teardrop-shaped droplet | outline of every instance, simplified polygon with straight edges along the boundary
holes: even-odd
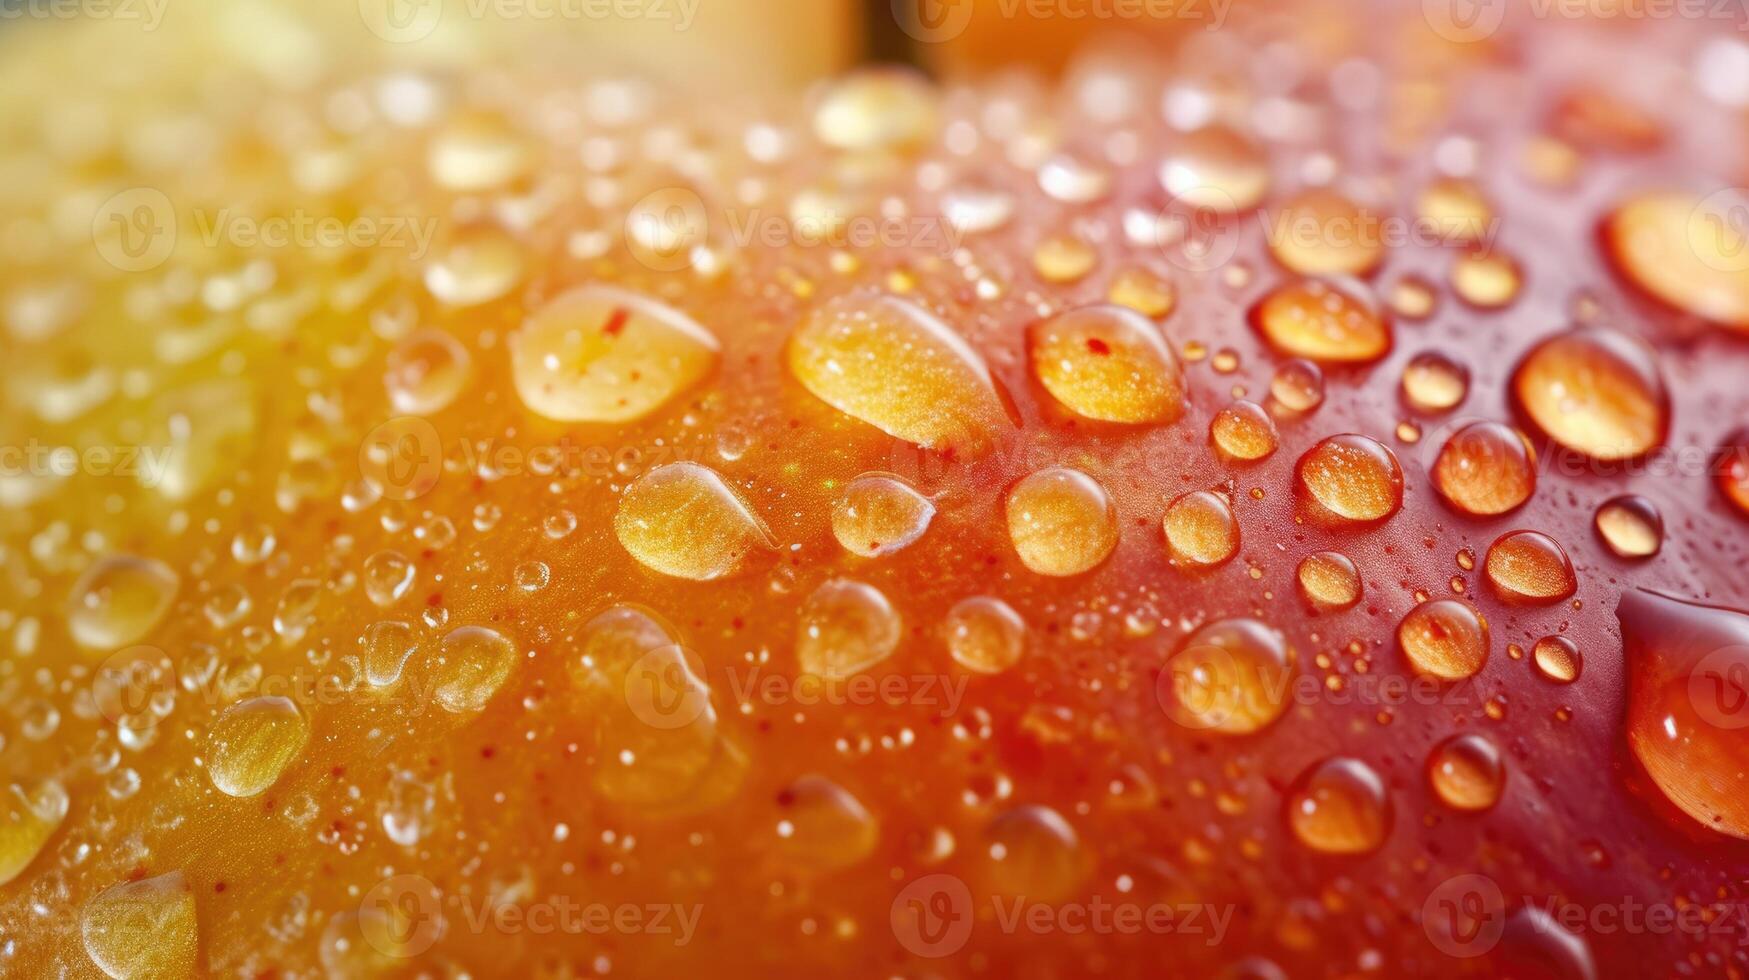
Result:
[[[866,671],[891,656],[902,637],[902,620],[885,595],[871,585],[848,579],[831,579],[819,586],[803,603],[797,635],[797,659],[802,672],[830,680],[841,679]]]
[[[80,577],[71,590],[67,625],[73,638],[80,646],[94,650],[113,650],[136,643],[153,630],[169,610],[180,585],[179,576],[166,564],[157,560],[127,555],[113,555],[94,562]]]
[[[833,509],[831,520],[834,536],[847,551],[863,557],[877,557],[902,550],[923,535],[935,513],[934,504],[902,480],[885,474],[871,473],[856,478],[847,485]]]
[[[1393,341],[1390,323],[1375,305],[1321,279],[1302,279],[1282,285],[1264,297],[1251,311],[1251,322],[1272,346],[1291,356],[1332,363],[1365,363],[1377,360],[1389,352]]]
[[[929,448],[951,448],[964,453],[980,453],[1011,425],[987,366],[969,344],[938,318],[913,304],[890,295],[860,293],[840,297],[810,312],[790,337],[785,356],[791,373],[808,391],[835,408],[890,435]]]
[[[214,785],[227,795],[240,798],[256,796],[273,786],[301,753],[308,739],[309,722],[290,699],[277,696],[259,696],[230,706],[216,720],[207,738],[207,768]]]
[[[389,620],[375,623],[366,628],[361,638],[364,668],[367,681],[375,688],[390,688],[399,681],[406,664],[416,650],[417,640],[412,627],[406,622]]]
[[[1178,362],[1156,326],[1144,316],[1126,307],[1101,305],[1076,309],[1035,323],[1028,330],[1028,350],[1032,370],[1039,383],[1064,407],[1085,418],[1122,423],[1155,423],[1173,420],[1183,411],[1184,386]]]
[[[0,794],[0,886],[16,878],[30,865],[65,819],[69,806],[69,796],[61,783],[55,780],[43,780],[33,784],[11,783]]]
[[[1105,560],[1116,546],[1119,533],[1115,506],[1102,486],[1089,475],[1069,468],[1055,467],[1030,474],[1016,483],[1007,496],[1005,509],[1010,540],[1025,567],[1038,574],[1070,577],[1090,570]]]
[[[1599,460],[1612,461],[1640,456],[1662,444],[1669,426],[1669,399],[1654,351],[1641,342],[1622,333],[1602,328],[1581,328],[1553,336],[1532,348],[1516,366],[1511,385],[1517,405],[1540,430],[1565,448]]]
[[[1487,621],[1474,607],[1458,599],[1438,599],[1416,605],[1400,622],[1397,632],[1399,646],[1414,669],[1419,673],[1446,680],[1461,680],[1472,676],[1481,670],[1489,654],[1490,639]]]
[[[1340,434],[1321,441],[1301,457],[1296,468],[1298,486],[1328,514],[1341,521],[1367,523],[1381,521],[1395,514],[1402,505],[1403,477],[1400,465],[1392,452],[1374,439],[1359,434]]]
[[[720,344],[710,332],[682,312],[645,295],[615,286],[589,284],[566,292],[542,305],[510,339],[515,388],[525,406],[539,415],[561,422],[624,422],[642,418],[663,407],[712,372],[719,358]]]
[[[112,980],[179,980],[200,975],[198,919],[194,894],[180,870],[159,876],[116,885],[89,899],[81,916],[81,933],[85,953]]]
[[[676,462],[657,467],[629,486],[622,497],[614,521],[615,534],[623,547],[644,566],[662,574],[698,581],[721,578],[738,570],[751,553],[774,546],[769,532],[750,506],[715,470],[693,462]]]

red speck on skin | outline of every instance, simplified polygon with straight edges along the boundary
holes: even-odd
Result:
[[[441,606],[443,601],[441,592],[434,592],[428,596],[426,601],[428,606],[435,607]]]
[[[609,336],[618,336],[622,332],[630,314],[626,308],[616,308],[602,328],[602,332]]]
[[[489,746],[481,748],[481,757],[485,759],[492,759],[495,755],[495,748]]]
[[[1110,354],[1111,350],[1110,346],[1104,341],[1098,338],[1088,338],[1086,342],[1089,350],[1096,355],[1102,356],[1106,356]]]
[[[226,882],[220,881],[215,883],[214,890],[217,893],[223,893],[226,889]]]

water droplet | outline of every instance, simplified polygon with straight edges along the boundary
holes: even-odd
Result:
[[[866,583],[840,578],[823,582],[802,604],[797,641],[797,660],[802,672],[829,680],[843,679],[868,670],[891,656],[902,638],[902,620],[883,592]]]
[[[1269,248],[1275,259],[1289,271],[1308,276],[1340,275],[1363,276],[1375,270],[1383,260],[1385,253],[1382,217],[1336,191],[1319,188],[1302,192],[1284,204],[1281,216],[1267,226]]]
[[[1536,464],[1534,452],[1528,441],[1516,430],[1501,423],[1478,421],[1465,425],[1450,436],[1436,458],[1432,474],[1434,487],[1449,504],[1462,513],[1479,516],[1504,514],[1521,506],[1533,496],[1536,485]]]
[[[1624,591],[1617,610],[1630,677],[1628,732],[1630,747],[1653,781],[1672,803],[1705,827],[1741,839],[1749,839],[1749,747],[1743,733],[1749,723],[1749,615],[1735,609],[1705,606],[1638,590]]]
[[[1533,646],[1532,652],[1534,663],[1543,676],[1554,682],[1563,684],[1573,682],[1579,677],[1582,667],[1582,657],[1579,649],[1573,641],[1561,636],[1551,635],[1540,638]]]
[[[779,793],[777,803],[776,849],[786,861],[813,871],[833,871],[856,864],[871,854],[879,840],[879,822],[854,795],[822,776],[808,775],[798,779]]]
[[[68,631],[80,646],[94,650],[111,650],[137,643],[159,624],[172,605],[180,584],[179,576],[166,564],[156,560],[127,555],[115,555],[97,560],[80,577],[72,588],[68,616]]]
[[[416,568],[410,560],[398,552],[387,550],[373,553],[364,563],[363,585],[366,595],[377,606],[386,607],[400,600],[409,592],[416,576]]]
[[[550,582],[550,568],[546,563],[536,560],[519,563],[513,571],[513,580],[516,587],[525,592],[537,592],[545,588]]]
[[[1214,566],[1230,560],[1238,549],[1240,538],[1238,523],[1225,497],[1212,491],[1192,491],[1176,498],[1168,505],[1162,523],[1169,552],[1176,563],[1195,566]]]
[[[1087,572],[1105,560],[1117,544],[1119,531],[1115,506],[1099,482],[1079,471],[1060,466],[1035,472],[1021,479],[1009,492],[1005,510],[1010,539],[1023,564],[1038,575],[1069,576]]]
[[[1438,599],[1422,603],[1411,609],[1398,626],[1397,635],[1400,647],[1413,668],[1420,673],[1447,680],[1461,680],[1475,675],[1487,661],[1490,646],[1489,629],[1486,619],[1471,605],[1458,599]]]
[[[429,149],[427,163],[433,178],[438,184],[451,191],[469,193],[493,190],[504,186],[521,177],[532,163],[532,155],[525,143],[502,118],[489,113],[477,112],[456,115],[434,138]]]
[[[1358,569],[1348,557],[1337,552],[1326,551],[1309,555],[1298,565],[1297,578],[1302,595],[1316,606],[1334,611],[1347,609],[1357,604],[1363,593],[1363,584]]]
[[[1220,452],[1230,460],[1253,461],[1264,459],[1274,453],[1280,442],[1275,424],[1263,407],[1249,400],[1236,400],[1220,410],[1213,419],[1210,426],[1211,441]]]
[[[1504,597],[1512,600],[1542,604],[1557,602],[1574,594],[1577,588],[1576,576],[1570,560],[1559,544],[1549,536],[1536,531],[1520,530],[1507,533],[1495,541],[1486,555],[1484,569],[1489,581]]]
[[[1378,360],[1391,350],[1392,334],[1389,323],[1376,307],[1345,290],[1320,280],[1308,279],[1281,285],[1264,297],[1251,311],[1252,324],[1275,348],[1289,355],[1330,363],[1363,363]]]
[[[962,234],[975,234],[997,230],[1008,223],[1014,211],[1014,197],[1006,192],[975,184],[963,184],[947,190],[942,199],[943,214],[951,225]]]
[[[115,885],[88,900],[80,920],[84,949],[92,961],[113,980],[172,980],[176,978],[192,978],[200,974],[198,921],[194,895],[180,870],[159,876]]]
[[[1321,441],[1300,458],[1296,467],[1298,486],[1330,515],[1342,521],[1368,523],[1386,520],[1401,508],[1404,477],[1395,455],[1376,440],[1357,434],[1340,434]]]
[[[1663,442],[1668,425],[1669,400],[1654,352],[1643,343],[1624,334],[1602,328],[1579,328],[1546,339],[1530,350],[1516,366],[1511,384],[1517,404],[1542,432],[1566,448],[1605,462],[1641,456]]]
[[[1409,320],[1424,320],[1432,314],[1437,303],[1437,295],[1433,286],[1425,280],[1417,276],[1409,275],[1398,280],[1392,287],[1389,294],[1389,306],[1398,317]]]
[[[303,750],[309,735],[309,723],[292,701],[285,697],[261,696],[237,703],[226,709],[214,723],[207,740],[208,772],[214,785],[228,796],[243,798],[256,796],[273,786]]]
[[[1430,224],[1441,244],[1469,244],[1488,238],[1494,221],[1492,209],[1479,189],[1470,181],[1452,178],[1443,178],[1434,182],[1422,191],[1418,204],[1418,212],[1422,220]]]
[[[432,695],[443,709],[454,714],[472,714],[483,710],[507,680],[520,659],[515,645],[497,630],[481,626],[462,626],[448,633],[441,641],[438,658],[432,667]]]
[[[751,553],[774,546],[769,532],[747,502],[716,471],[695,462],[677,462],[655,468],[628,487],[622,497],[613,524],[619,543],[644,566],[662,574],[699,581],[721,578],[736,571]]]
[[[1157,682],[1156,694],[1169,717],[1186,728],[1235,735],[1251,734],[1271,725],[1285,712],[1291,695],[1290,684],[1295,654],[1280,632],[1253,618],[1231,618],[1210,623],[1197,630],[1167,662]]]
[[[566,292],[542,305],[510,339],[513,379],[522,403],[541,416],[562,422],[626,422],[652,414],[711,373],[719,358],[720,344],[710,332],[679,310],[637,292],[601,284],[589,284]]]
[[[29,866],[63,822],[69,809],[69,797],[62,784],[54,780],[44,780],[33,785],[11,783],[0,796],[0,885],[4,885],[18,877]]]
[[[231,552],[234,559],[241,564],[254,565],[263,562],[274,553],[278,541],[271,526],[257,524],[240,529],[232,539]]]
[[[949,448],[970,453],[982,452],[1010,424],[986,365],[969,344],[938,318],[909,302],[890,295],[861,293],[840,297],[809,313],[791,336],[785,353],[789,369],[802,385],[827,404],[890,435],[929,448]]]
[[[1151,318],[1163,318],[1169,315],[1175,307],[1177,299],[1177,291],[1172,283],[1145,269],[1129,268],[1121,271],[1114,277],[1108,289],[1107,299],[1113,304],[1131,309]]]
[[[1054,235],[1042,240],[1035,248],[1033,254],[1033,266],[1038,275],[1048,283],[1063,284],[1074,282],[1086,276],[1092,269],[1097,260],[1097,252],[1082,239],[1069,235]]]
[[[1734,431],[1725,440],[1725,447],[1718,462],[1716,481],[1722,495],[1743,515],[1749,516],[1749,429]]]
[[[934,504],[900,479],[882,474],[866,474],[850,481],[834,507],[831,518],[833,532],[840,545],[852,553],[864,557],[877,557],[899,551],[914,542],[925,533],[935,513]]]
[[[1389,834],[1393,820],[1393,811],[1384,782],[1372,768],[1358,759],[1334,757],[1313,765],[1300,775],[1288,792],[1285,810],[1289,829],[1302,844],[1320,853],[1350,855],[1364,854],[1380,847]]]
[[[1246,211],[1260,204],[1271,185],[1267,158],[1254,142],[1224,126],[1210,126],[1184,136],[1161,163],[1160,179],[1165,191],[1192,206],[1219,211]]]
[[[1462,299],[1473,306],[1484,309],[1497,309],[1510,304],[1518,295],[1522,282],[1522,274],[1518,263],[1509,256],[1488,251],[1471,251],[1459,257],[1452,268],[1452,290]]]
[[[1506,775],[1505,762],[1500,752],[1488,738],[1475,732],[1454,736],[1440,743],[1429,756],[1427,767],[1429,781],[1435,793],[1442,802],[1455,810],[1477,812],[1492,808],[1499,801]]]
[[[380,621],[366,628],[361,638],[366,678],[371,685],[378,688],[390,687],[398,682],[407,663],[417,646],[417,640],[412,627],[407,623],[399,621]]]
[[[1014,609],[1000,599],[981,596],[962,600],[954,605],[946,617],[945,628],[949,652],[953,659],[966,669],[983,674],[998,674],[1008,669],[1018,662],[1024,652],[1026,629],[1024,621]]]
[[[1023,897],[1030,902],[1063,902],[1078,893],[1088,873],[1088,858],[1074,829],[1055,809],[1040,805],[1023,805],[1009,810],[993,819],[984,834],[986,870],[991,891],[999,895]]]
[[[917,146],[932,139],[939,121],[935,90],[926,78],[915,72],[894,67],[859,70],[832,83],[816,107],[813,116],[813,130],[822,143],[842,150],[861,151],[901,149]]]
[[[1416,354],[1405,366],[1400,385],[1405,401],[1416,410],[1432,414],[1446,412],[1458,406],[1467,397],[1470,375],[1468,368],[1440,352],[1428,351]]]
[[[1275,403],[1290,414],[1305,414],[1315,411],[1323,402],[1325,395],[1325,384],[1322,370],[1312,361],[1301,359],[1294,359],[1282,363],[1272,375],[1270,394]]]
[[[1703,199],[1686,193],[1660,192],[1631,197],[1611,212],[1604,223],[1606,251],[1618,271],[1633,284],[1674,309],[1740,331],[1749,329],[1749,265],[1743,258],[1743,230],[1738,216],[1743,203],[1737,192]]]
[[[436,413],[451,404],[464,388],[471,374],[471,359],[466,349],[450,335],[435,330],[421,330],[407,337],[387,356],[385,385],[394,409],[403,414],[424,415]]]
[[[1140,424],[1171,421],[1183,411],[1184,386],[1178,363],[1157,327],[1143,315],[1122,306],[1100,305],[1076,309],[1032,324],[1027,335],[1030,362],[1035,377],[1057,402],[1081,417],[1111,422]]]
[[[1069,154],[1059,154],[1045,161],[1038,169],[1037,178],[1041,190],[1054,200],[1069,204],[1088,204],[1101,200],[1109,193],[1112,179],[1110,172],[1097,163]]]
[[[1657,554],[1661,548],[1663,533],[1662,517],[1655,505],[1647,498],[1635,495],[1625,495],[1613,498],[1600,506],[1595,515],[1594,522],[1599,535],[1614,554],[1625,559],[1647,558]]]
[[[461,235],[427,264],[424,274],[425,285],[434,297],[450,306],[467,307],[481,305],[506,296],[521,280],[524,273],[524,259],[521,247],[505,233],[491,230],[481,230]]]

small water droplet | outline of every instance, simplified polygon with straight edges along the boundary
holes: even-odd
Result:
[[[1516,430],[1501,423],[1478,421],[1465,425],[1450,436],[1437,456],[1432,473],[1434,487],[1451,506],[1463,513],[1479,516],[1492,516],[1506,513],[1520,507],[1532,497],[1536,486],[1536,460],[1531,444]]]
[[[1415,355],[1405,366],[1401,381],[1402,393],[1407,404],[1419,411],[1434,414],[1446,412],[1458,406],[1467,396],[1470,377],[1468,368],[1444,354],[1436,351],[1425,351]]]
[[[433,697],[443,709],[454,714],[472,714],[483,710],[507,680],[520,659],[515,645],[499,631],[483,626],[462,626],[448,633],[441,642],[437,659],[432,667]]]
[[[842,679],[868,670],[891,656],[902,638],[902,621],[884,593],[865,583],[841,578],[825,581],[803,602],[797,638],[797,660],[802,672],[830,680]]]
[[[1266,458],[1275,452],[1279,444],[1279,437],[1275,424],[1263,407],[1253,402],[1241,399],[1230,403],[1219,411],[1211,422],[1210,433],[1212,443],[1228,459],[1239,461],[1254,461]]]
[[[1363,585],[1358,569],[1348,557],[1337,552],[1326,551],[1309,555],[1298,565],[1297,578],[1302,595],[1316,606],[1334,611],[1347,609],[1357,604],[1363,593]]]
[[[1582,658],[1579,648],[1572,640],[1556,635],[1541,637],[1532,647],[1533,660],[1540,673],[1549,680],[1562,684],[1571,683],[1579,677],[1582,667]]]
[[[1212,491],[1192,491],[1176,498],[1168,505],[1162,523],[1169,552],[1176,563],[1193,566],[1214,566],[1230,560],[1237,551],[1240,539],[1239,525],[1225,497]]]
[[[1372,768],[1360,760],[1343,757],[1333,757],[1313,765],[1300,775],[1288,792],[1285,810],[1289,828],[1299,841],[1310,849],[1327,854],[1354,855],[1368,853],[1382,845],[1390,832],[1393,819],[1393,810],[1384,782]]]
[[[1625,559],[1641,559],[1656,555],[1661,548],[1664,528],[1661,515],[1655,505],[1647,498],[1635,495],[1625,495],[1610,499],[1598,508],[1594,520],[1599,535],[1614,554]]]
[[[1473,732],[1454,736],[1437,745],[1428,759],[1427,770],[1430,783],[1435,793],[1442,802],[1456,810],[1478,812],[1492,808],[1499,801],[1506,775],[1505,762],[1499,750],[1484,736]]]
[[[882,474],[865,474],[848,483],[832,511],[831,521],[834,535],[842,547],[854,554],[864,557],[878,557],[904,549],[923,535],[935,513],[934,503],[898,478]]]
[[[953,659],[966,669],[983,674],[998,674],[1008,669],[1018,662],[1024,651],[1026,629],[1024,621],[1014,609],[1000,599],[981,596],[962,600],[954,605],[946,617],[945,628],[949,652]]]
[[[412,415],[429,415],[442,410],[452,403],[466,385],[471,373],[471,357],[457,340],[445,333],[434,330],[421,330],[404,339],[386,358],[385,384],[391,403],[397,412]]]
[[[115,555],[97,560],[80,577],[72,588],[68,616],[68,629],[79,646],[94,650],[111,650],[137,643],[155,628],[169,610],[180,586],[179,576],[166,564],[157,560],[127,555]]]

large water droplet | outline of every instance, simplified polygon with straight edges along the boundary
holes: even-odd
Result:
[[[1193,206],[1222,212],[1249,210],[1261,202],[1270,185],[1268,161],[1261,149],[1249,139],[1223,126],[1211,126],[1186,135],[1175,145],[1161,164],[1160,179],[1165,191]]]
[[[197,909],[193,893],[180,870],[156,877],[116,885],[96,895],[86,904],[81,919],[81,932],[85,953],[112,980],[176,980],[200,974]]]
[[[1089,475],[1069,468],[1057,467],[1035,472],[1021,479],[1009,492],[1005,508],[1010,539],[1023,564],[1034,573],[1055,576],[1068,576],[1087,572],[1102,562],[1115,548],[1119,534],[1116,509],[1103,487]]]
[[[1726,192],[1703,199],[1686,193],[1658,192],[1633,197],[1620,204],[1604,221],[1605,248],[1618,271],[1637,287],[1675,309],[1740,331],[1749,329],[1749,261],[1745,261],[1741,212],[1743,201],[1738,192]]]
[[[902,637],[902,623],[899,615],[883,593],[868,584],[847,579],[832,579],[819,586],[802,605],[797,640],[797,657],[800,668],[805,673],[830,680],[841,679],[867,670],[891,656]]]
[[[1486,620],[1474,607],[1458,599],[1438,599],[1417,605],[1402,619],[1397,631],[1399,645],[1411,665],[1420,673],[1447,680],[1458,680],[1470,677],[1480,671],[1489,654],[1489,629]]]
[[[614,520],[615,533],[622,546],[643,565],[662,574],[698,581],[717,579],[736,571],[751,553],[774,546],[769,532],[749,505],[715,470],[697,463],[680,461],[655,468],[626,488]]]
[[[1028,350],[1034,377],[1062,406],[1083,417],[1109,422],[1132,423],[1165,422],[1181,414],[1184,391],[1179,365],[1157,327],[1143,315],[1123,306],[1101,305],[1078,309],[1039,321],[1028,328]]]
[[[1381,846],[1392,829],[1393,811],[1384,782],[1370,766],[1354,758],[1334,757],[1315,764],[1302,773],[1288,792],[1285,810],[1288,824],[1295,837],[1306,846],[1321,853],[1351,855],[1367,853]]]
[[[938,318],[910,303],[890,295],[861,293],[840,297],[810,312],[790,337],[786,357],[790,371],[805,388],[831,406],[898,438],[930,448],[951,448],[968,453],[983,451],[1010,424],[987,366],[969,344]]]
[[[1434,487],[1448,503],[1461,512],[1478,516],[1491,516],[1506,513],[1523,505],[1533,495],[1536,484],[1536,465],[1534,451],[1527,440],[1513,428],[1499,423],[1480,421],[1470,423],[1452,433],[1437,456],[1432,473]]]
[[[1371,303],[1330,283],[1315,279],[1304,279],[1275,288],[1251,310],[1251,323],[1277,349],[1292,356],[1333,363],[1363,363],[1378,360],[1391,350],[1392,332],[1386,317]]]
[[[464,388],[471,373],[471,359],[466,349],[450,335],[434,330],[423,330],[408,336],[388,355],[385,376],[385,385],[395,410],[404,414],[425,415],[437,412],[451,404]]]
[[[710,332],[677,309],[634,291],[593,283],[560,294],[536,311],[510,339],[515,387],[524,404],[539,415],[564,422],[619,422],[636,420],[654,412],[710,374],[718,360],[720,345]]]
[[[179,577],[167,564],[156,560],[127,555],[115,555],[97,560],[78,579],[71,592],[68,620],[69,631],[80,646],[95,650],[112,650],[138,642],[158,625],[171,606],[179,587]]]
[[[1300,458],[1296,468],[1298,486],[1328,514],[1339,520],[1362,523],[1382,521],[1399,511],[1402,501],[1403,477],[1400,465],[1392,452],[1374,439],[1359,434],[1340,434],[1321,441]]]
[[[1582,667],[1582,658],[1578,646],[1571,640],[1562,636],[1553,635],[1540,638],[1532,647],[1532,658],[1538,670],[1545,678],[1560,684],[1571,683],[1579,677]]]
[[[935,513],[934,503],[898,478],[881,474],[866,474],[851,481],[835,505],[831,517],[834,536],[846,550],[863,557],[877,557],[901,550],[923,535]]]
[[[207,768],[214,785],[229,796],[244,798],[258,795],[271,787],[302,752],[309,735],[309,723],[292,701],[285,697],[261,696],[238,703],[226,709],[215,722],[208,736],[207,749]]]
[[[1553,336],[1532,348],[1516,366],[1511,385],[1517,405],[1545,434],[1564,447],[1599,460],[1620,460],[1642,455],[1663,442],[1668,426],[1669,400],[1654,352],[1641,342],[1622,333],[1600,328],[1582,328]]]

